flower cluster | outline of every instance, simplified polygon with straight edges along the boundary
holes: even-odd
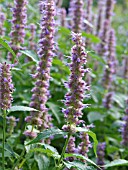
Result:
[[[105,150],[106,144],[104,141],[103,143],[99,143],[98,145],[97,152],[97,165],[101,166],[105,165],[104,164]],[[103,170],[104,170],[103,166],[102,169]]]
[[[10,44],[12,48],[17,55],[17,57],[21,55],[20,54],[18,51],[21,49],[21,45],[24,44],[25,33],[25,29],[27,20],[27,10],[26,6],[28,2],[27,0],[15,0],[14,3],[15,5],[13,9],[12,27],[12,30],[10,34],[11,38],[11,40]],[[10,61],[12,59],[12,55],[9,53],[8,57]]]
[[[84,5],[83,0],[73,0],[75,1],[71,1],[70,5],[70,9],[69,13],[70,11],[71,21],[72,19],[71,27],[72,31],[76,33],[80,33],[82,29],[83,25],[83,3]]]
[[[10,109],[12,103],[13,97],[12,99],[12,94],[14,87],[12,83],[11,70],[10,72],[11,68],[11,65],[10,65],[6,63],[2,64],[0,64],[0,108],[4,110]]]
[[[103,85],[106,89],[110,89],[110,87],[113,81],[113,77],[116,72],[116,67],[117,63],[115,50],[116,44],[115,33],[114,29],[111,29],[109,32],[108,47],[108,54],[106,59],[107,61],[107,65],[104,71],[104,75],[102,81],[103,81]]]
[[[105,11],[106,0],[99,0],[98,5],[98,13],[97,20],[96,31],[96,35],[99,36],[99,32],[102,30],[104,21],[105,14],[104,10]]]
[[[79,34],[75,33],[72,33],[73,40],[75,43],[76,44],[72,47],[71,54],[72,52],[71,59],[70,67],[71,73],[68,83],[65,83],[65,86],[70,89],[65,96],[65,105],[67,108],[63,110],[66,121],[72,129],[71,128],[71,132],[73,128],[72,124],[76,126],[80,124],[82,120],[79,120],[80,117],[81,119],[83,114],[81,110],[89,105],[85,104],[82,103],[84,98],[85,98],[85,91],[90,89],[89,88],[83,79],[84,76],[87,71],[88,73],[88,69],[84,69],[84,64],[86,64],[86,54],[83,42],[82,43],[82,38],[80,32]],[[66,128],[65,125],[64,128]]]
[[[36,45],[34,41],[36,32],[36,28],[37,28],[35,24],[31,23],[33,24],[30,24],[30,28],[31,36],[29,40],[30,42],[30,49],[32,50],[36,50]]]
[[[75,137],[71,136],[68,143],[66,150],[67,153],[76,153],[75,139]],[[72,162],[74,159],[73,157],[70,157],[66,159]]]
[[[123,145],[127,147],[128,147],[128,98],[126,102],[127,102],[126,114],[123,119],[125,122],[122,127],[121,132],[122,130],[122,145]]]
[[[61,26],[65,27],[66,25],[66,9],[65,8],[61,8]]]
[[[10,135],[14,132],[14,129],[17,124],[17,120],[18,121],[20,120],[15,118],[17,117],[12,116],[8,116],[10,117],[7,117],[7,121],[8,127],[7,125],[7,130]]]
[[[2,37],[5,33],[5,28],[3,26],[4,22],[6,18],[4,13],[0,11],[0,34]]]
[[[37,127],[43,130],[44,129],[50,128],[52,126],[51,121],[51,115],[48,114],[48,108],[46,108],[46,103],[50,96],[48,88],[49,88],[50,74],[50,69],[52,65],[52,61],[54,54],[54,30],[55,23],[54,19],[55,13],[55,5],[53,0],[47,0],[45,4],[43,5],[45,5],[43,13],[43,17],[42,17],[40,26],[41,28],[41,34],[39,42],[39,48],[38,55],[40,59],[37,69],[37,73],[32,77],[36,79],[35,86],[32,90],[32,96],[30,106],[40,111],[38,112],[31,112],[31,115],[27,117],[26,116],[26,121],[32,124],[33,125],[37,125]]]

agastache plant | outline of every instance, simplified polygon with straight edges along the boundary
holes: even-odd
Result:
[[[82,31],[83,23],[83,4],[84,6],[83,0],[73,0],[75,1],[71,1],[70,6],[70,10],[69,8],[70,12],[69,10],[70,14],[71,18],[70,17],[71,21],[71,30],[76,33],[80,33]]]
[[[30,49],[35,51],[36,49],[36,45],[34,41],[36,33],[36,30],[37,26],[36,25],[32,23],[32,25],[31,23],[29,27],[31,34],[31,36],[29,40],[30,42],[29,41],[30,47]]]
[[[98,5],[98,14],[97,19],[96,32],[97,37],[98,36],[100,31],[100,29],[101,31],[103,27],[103,23],[105,18],[105,10],[106,0],[99,0]]]
[[[5,34],[4,22],[6,19],[6,17],[4,13],[3,12],[2,13],[0,9],[0,36],[4,36]]]
[[[6,63],[2,64],[0,64],[0,109],[2,109],[3,125],[3,134],[2,151],[2,166],[3,170],[5,169],[5,148],[6,132],[6,122],[7,110],[11,108],[12,102],[13,99],[12,94],[14,87],[12,83],[11,69],[11,65],[10,65]]]
[[[54,56],[54,38],[55,28],[54,30],[55,24],[54,18],[55,14],[55,5],[53,0],[47,0],[44,5],[45,5],[43,13],[42,12],[43,17],[42,17],[40,25],[41,29],[41,34],[39,42],[39,48],[38,55],[40,59],[37,69],[37,72],[34,76],[33,74],[33,78],[35,78],[36,82],[35,81],[35,86],[32,90],[32,96],[30,106],[40,111],[38,112],[31,112],[31,115],[27,117],[26,116],[26,121],[30,123],[33,126],[37,125],[37,129],[42,130],[50,128],[52,126],[51,119],[51,115],[48,114],[48,108],[46,107],[46,103],[50,96],[48,88],[49,88],[50,74],[50,69],[52,65],[52,60]],[[29,136],[30,135],[31,137],[31,133],[28,131],[26,131],[25,134]]]
[[[127,98],[126,105],[127,103],[126,114],[123,119],[124,121],[124,125],[123,123],[121,131],[122,133],[122,142],[121,142],[123,146],[128,147],[128,100]]]
[[[97,153],[97,165],[98,165],[102,167],[102,170],[104,170],[104,167],[103,167],[105,164],[104,160],[105,154],[105,150],[106,144],[107,143],[103,142],[98,144]]]
[[[14,52],[16,53],[16,54],[18,58],[21,54],[19,52],[20,48],[21,49],[23,48],[21,47],[24,43],[25,34],[25,30],[27,21],[27,10],[26,6],[28,2],[27,0],[14,0],[14,8],[12,9],[13,13],[13,17],[11,23],[12,21],[12,27],[10,35],[11,39],[10,45]],[[10,52],[8,55],[8,59],[11,60],[12,60],[12,55]]]

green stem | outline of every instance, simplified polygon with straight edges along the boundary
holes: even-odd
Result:
[[[3,110],[3,139],[2,152],[2,164],[3,170],[5,170],[5,146],[6,132],[6,110]]]
[[[61,156],[58,162],[58,166],[57,166],[59,169],[60,165],[61,161],[62,162],[66,149],[70,138],[71,134],[69,133],[67,138],[65,142],[65,144],[62,151]]]
[[[12,168],[12,170],[15,170],[15,166],[16,168],[20,162],[21,161],[23,157],[25,152],[25,148],[24,147],[23,151],[22,151],[20,156],[19,159],[18,158],[16,162]]]

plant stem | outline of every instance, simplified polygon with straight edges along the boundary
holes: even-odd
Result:
[[[60,164],[63,159],[67,146],[70,138],[71,134],[69,133],[67,138],[65,142],[65,144],[62,151],[61,156],[58,162],[58,166],[56,167],[60,167]]]
[[[25,151],[25,147],[23,150],[24,151],[22,151],[20,156],[18,160],[17,158],[17,160],[13,167],[12,166],[12,170],[15,170],[15,168],[19,163],[22,159],[24,155]]]
[[[3,139],[2,152],[2,164],[3,170],[5,170],[5,146],[6,132],[6,110],[3,110]]]

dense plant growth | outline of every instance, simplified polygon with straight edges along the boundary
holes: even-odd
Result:
[[[126,0],[121,5],[120,1],[110,0],[39,0],[41,1],[34,0],[30,1],[26,0],[14,0],[14,2],[9,0],[1,0],[0,9],[0,159],[0,170],[69,170],[95,170],[97,169],[128,170],[128,52],[127,48],[128,42],[127,38],[128,33],[127,14],[128,4]]]

